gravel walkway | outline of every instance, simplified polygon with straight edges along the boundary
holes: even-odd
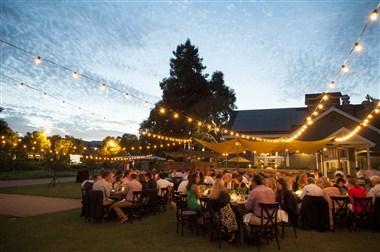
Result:
[[[81,207],[81,201],[73,199],[64,199],[47,197],[35,196],[20,195],[10,194],[0,194],[0,215],[13,216],[22,217],[31,216],[49,213],[62,211],[79,208]]]

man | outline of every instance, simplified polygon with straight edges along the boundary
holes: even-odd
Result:
[[[122,200],[117,202],[111,206],[112,208],[116,213],[120,219],[120,224],[124,223],[128,220],[128,216],[125,214],[121,208],[125,207],[129,207],[132,206],[133,198],[133,192],[138,191],[142,191],[142,185],[137,179],[137,175],[133,172],[130,176],[131,180],[126,183],[123,193],[126,197]]]
[[[258,175],[254,175],[252,179],[252,185],[253,189],[249,192],[248,199],[245,205],[245,209],[253,213],[249,220],[250,224],[255,225],[260,225],[261,221],[260,219],[261,213],[261,207],[260,209],[259,203],[274,203],[276,197],[274,191],[264,185],[264,180],[262,176]]]
[[[323,196],[323,191],[319,186],[315,184],[315,180],[313,178],[309,177],[307,180],[308,185],[305,185],[299,198],[302,199],[306,196]]]
[[[103,206],[108,206],[114,203],[114,202],[110,197],[111,192],[112,188],[113,178],[113,173],[109,171],[104,171],[102,174],[102,178],[95,182],[93,186],[93,190],[96,191],[102,191],[103,195]]]
[[[146,172],[144,176],[145,178],[145,188],[143,185],[143,189],[145,189],[152,190],[157,188],[156,181],[155,181],[151,172],[147,172],[147,174]]]
[[[158,194],[160,197],[161,193],[161,189],[171,187],[175,186],[174,185],[173,183],[165,179],[165,177],[166,177],[164,173],[160,173],[159,176],[159,178],[156,183],[157,183]]]
[[[380,176],[372,176],[370,179],[370,180],[372,187],[369,191],[368,193],[368,197],[373,197],[373,203],[375,203],[375,201],[376,197],[380,197]]]

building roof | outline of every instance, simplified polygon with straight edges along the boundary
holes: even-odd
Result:
[[[267,133],[271,134],[278,133],[278,134],[291,132],[304,122],[306,115],[307,117],[308,109],[307,107],[300,107],[298,108],[284,108],[270,109],[248,110],[242,110],[234,111],[231,116],[230,125],[233,131],[244,132],[248,133],[252,132],[259,133]]]

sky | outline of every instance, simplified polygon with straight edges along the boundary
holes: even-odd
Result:
[[[162,97],[159,82],[169,75],[169,61],[176,46],[189,38],[198,48],[207,72],[211,74],[216,70],[223,71],[226,84],[235,90],[238,110],[291,107],[303,107],[305,93],[324,92],[328,82],[333,79],[343,60],[367,21],[369,13],[376,7],[377,1],[291,1],[66,1],[0,1],[0,38],[32,53],[31,55],[0,43],[0,106],[5,109],[0,114],[13,129],[23,134],[28,131],[44,130],[49,134],[71,135],[88,140],[99,140],[108,135],[117,136],[126,133],[138,133],[139,124],[149,115],[150,107],[144,104],[144,100],[154,103]],[[349,95],[352,103],[360,103],[368,93],[377,99],[380,95],[380,26],[378,21],[369,26],[362,39],[363,51],[350,58],[349,64],[350,72],[339,79],[335,90]],[[33,64],[34,55],[39,55],[98,80],[99,84],[82,78],[73,79],[70,73],[44,61],[39,65]],[[100,90],[99,83],[104,83],[139,98],[126,97],[110,88],[105,92]],[[36,89],[18,88],[18,82],[23,82]],[[41,91],[47,92],[48,96],[44,98]]]

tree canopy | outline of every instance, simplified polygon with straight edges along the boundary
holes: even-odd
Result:
[[[205,71],[206,67],[203,63],[203,59],[199,55],[198,48],[193,45],[189,39],[183,44],[179,44],[173,54],[174,57],[170,59],[170,66],[169,77],[163,79],[160,83],[160,87],[163,93],[160,101],[156,103],[155,107],[150,113],[149,118],[141,123],[140,129],[173,136],[182,137],[189,136],[193,130],[198,130],[194,126],[186,122],[185,118],[173,119],[170,114],[166,115],[160,115],[160,108],[166,109],[168,114],[170,110],[177,111],[180,115],[186,115],[203,122],[208,122],[217,125],[223,125],[227,123],[230,117],[232,111],[236,108],[235,103],[236,99],[234,90],[225,85],[223,73],[219,71],[214,72],[210,77]]]

